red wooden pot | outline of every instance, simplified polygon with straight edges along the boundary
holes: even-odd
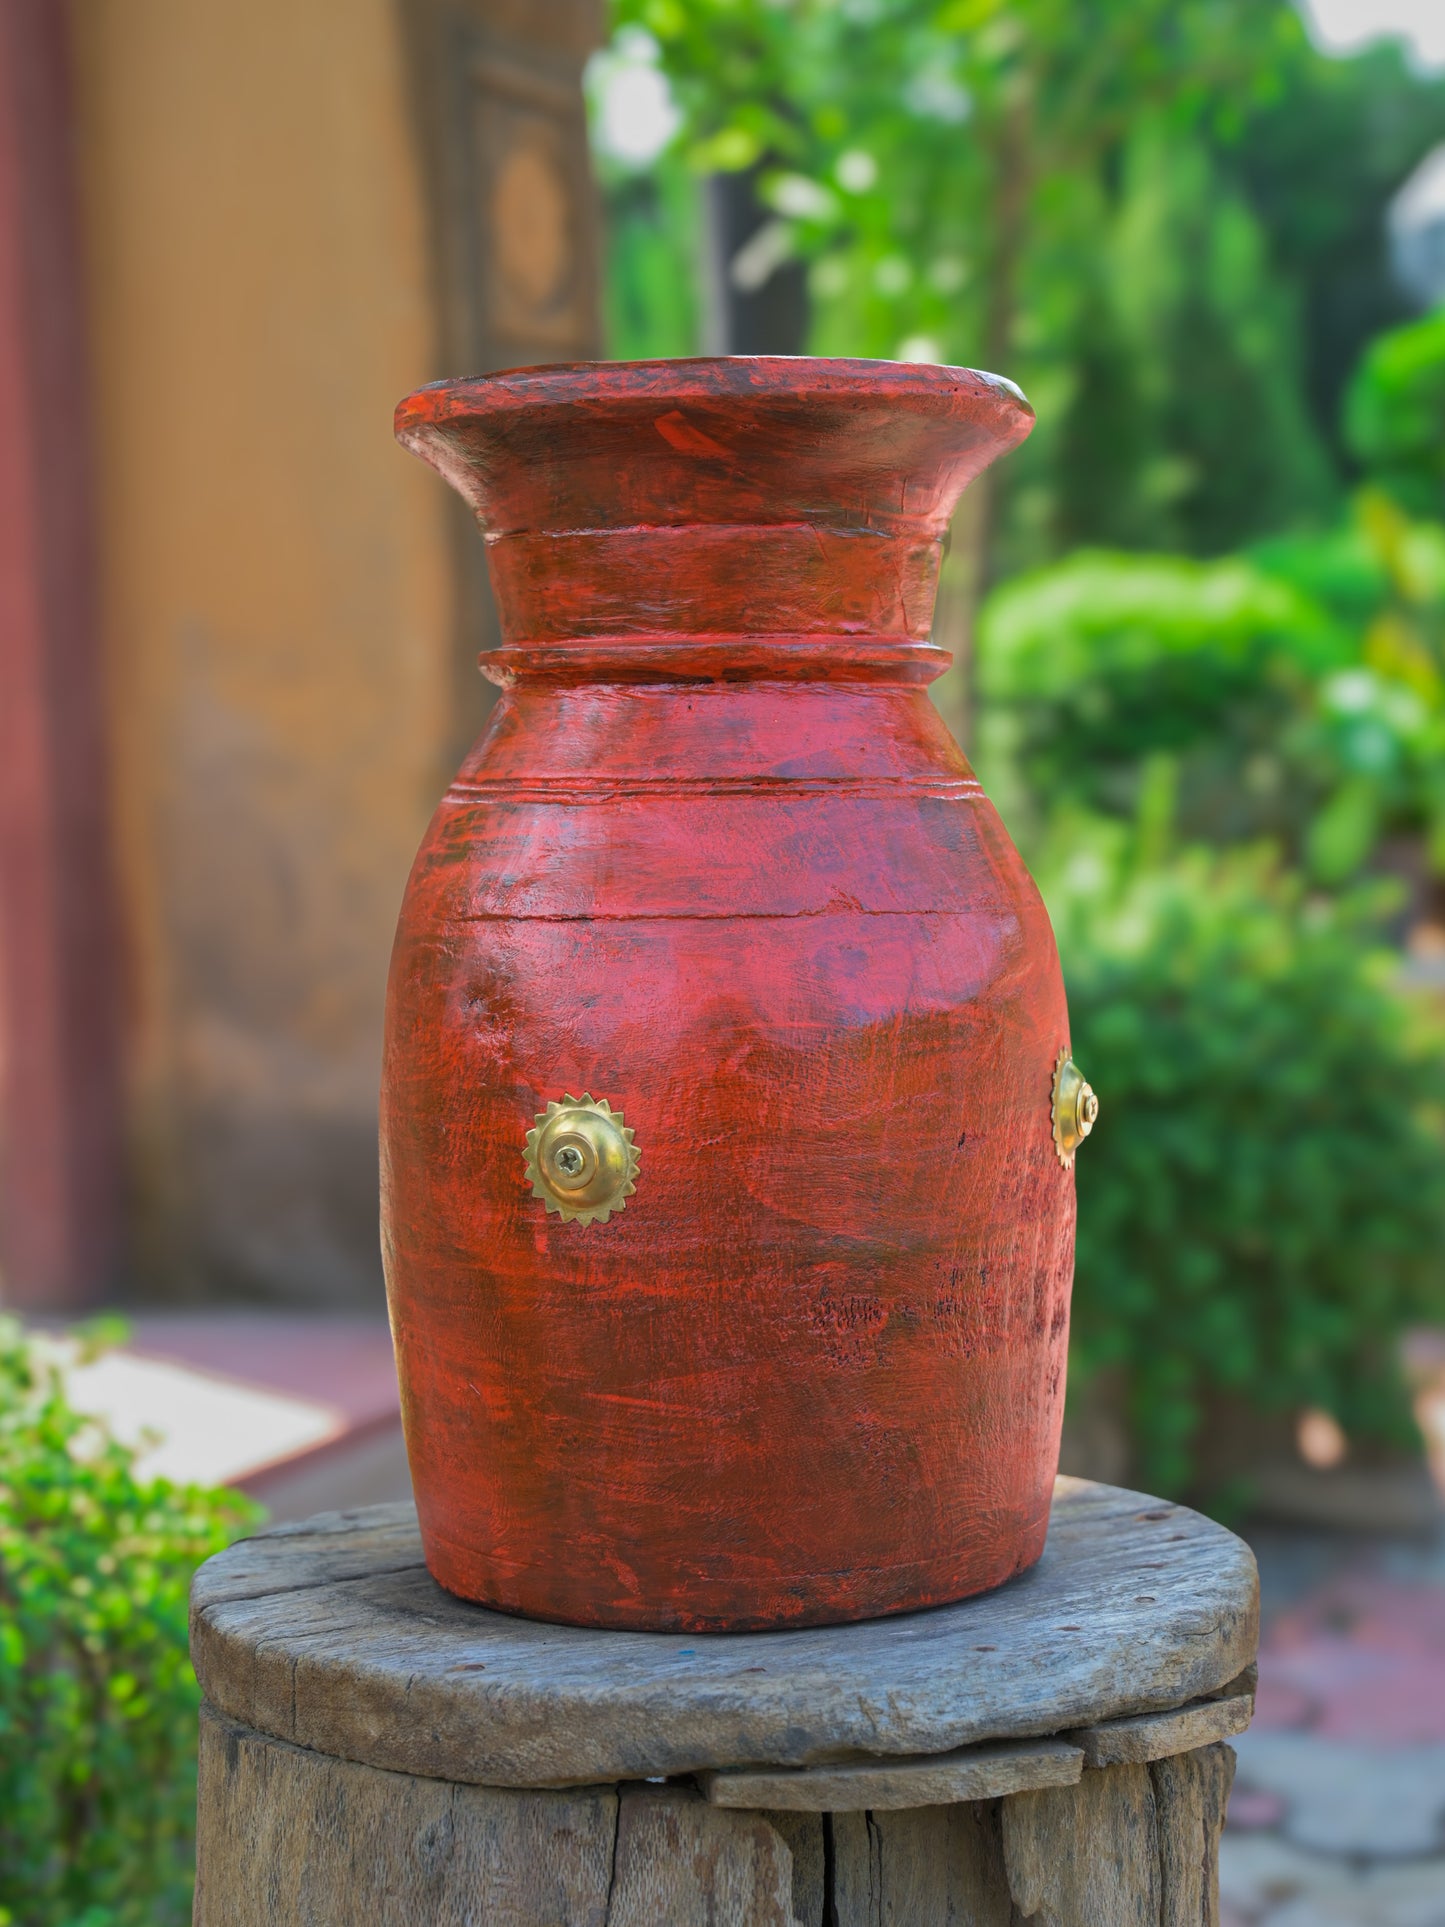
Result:
[[[383,1095],[384,1248],[410,1458],[429,1567],[446,1588],[511,1612],[590,1625],[707,1631],[842,1621],[950,1601],[1006,1580],[1040,1555],[1058,1452],[1072,1265],[1073,1181],[1056,1148],[1051,1098],[1068,1022],[1053,936],[1032,880],[925,692],[949,659],[927,642],[942,534],[961,488],[1032,426],[1029,407],[1006,381],[956,368],[767,358],[530,369],[422,389],[398,409],[398,436],[462,491],[484,528],[505,643],[484,664],[505,694],[434,818],[410,879],[391,966]]]

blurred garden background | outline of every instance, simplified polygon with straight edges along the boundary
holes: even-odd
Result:
[[[246,1490],[282,1516],[406,1491],[375,1254],[374,1087],[387,948],[404,872],[435,795],[486,711],[472,661],[492,622],[475,538],[437,483],[387,444],[391,403],[428,377],[555,358],[798,352],[971,363],[1017,380],[1039,415],[1031,441],[966,496],[946,556],[936,634],[956,659],[934,693],[1043,886],[1059,934],[1078,1058],[1104,1105],[1079,1173],[1080,1222],[1066,1463],[1214,1509],[1261,1547],[1270,1620],[1254,1781],[1245,1751],[1226,1899],[1237,1922],[1445,1922],[1445,885],[1445,28],[1436,5],[1282,0],[620,0],[534,9],[493,0],[202,4],[181,18],[158,0],[53,8],[21,0],[0,19],[0,320],[4,529],[0,533],[0,1300],[26,1316],[0,1331],[0,1920],[16,1927],[124,1927],[185,1917],[194,1687],[184,1661],[185,1589],[193,1563],[257,1516]],[[1376,1855],[1383,1809],[1418,1815]],[[108,1307],[129,1325],[75,1326]]]
[[[970,490],[953,529],[935,634],[956,656],[935,695],[1044,886],[1059,930],[1078,1056],[1104,1095],[1106,1117],[1082,1177],[1073,1375],[1076,1408],[1093,1379],[1123,1411],[1117,1450],[1141,1484],[1228,1500],[1301,1435],[1316,1461],[1409,1446],[1414,1424],[1398,1363],[1405,1330],[1445,1318],[1445,1167],[1441,1160],[1439,992],[1445,981],[1445,82],[1399,39],[1341,55],[1285,0],[1143,0],[1126,7],[977,0],[619,0],[612,42],[591,73],[605,205],[609,353],[802,352],[958,362],[1008,373],[1035,403],[1039,427],[1017,455]]]

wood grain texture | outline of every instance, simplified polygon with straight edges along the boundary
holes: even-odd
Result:
[[[760,1770],[713,1773],[699,1776],[703,1792],[712,1804],[737,1808],[798,1810],[815,1812],[888,1811],[984,1800],[1034,1788],[1072,1784],[1081,1777],[1085,1756],[1081,1748],[1056,1738],[1024,1741],[1005,1741],[917,1758],[889,1762],[871,1761],[789,1770]]]
[[[1093,1771],[1074,1787],[946,1806],[824,1815],[715,1808],[687,1786],[630,1785],[539,1791],[487,1788],[402,1776],[335,1759],[258,1734],[204,1707],[201,1720],[196,1927],[408,1927],[420,1921],[451,1927],[484,1921],[491,1927],[1020,1927],[1218,1927],[1217,1855],[1234,1758],[1218,1745],[1163,1762]]]
[[[1076,1786],[1020,1794],[1001,1803],[1002,1846],[1009,1888],[1016,1909],[1036,1927],[1160,1927],[1160,1837],[1154,1790],[1148,1766],[1125,1765],[1087,1773]]]
[[[1082,1748],[1084,1762],[1091,1768],[1130,1763],[1150,1763],[1229,1739],[1247,1730],[1254,1713],[1253,1694],[1243,1693],[1206,1700],[1174,1711],[1128,1717],[1077,1730],[1065,1736]]]
[[[202,1709],[195,1927],[401,1927],[486,1920],[487,1927],[542,1927],[542,1923],[608,1927],[619,1797],[613,1788],[539,1794],[394,1775],[279,1743]]]
[[[824,1927],[824,1854],[821,1819],[717,1811],[689,1788],[632,1786],[537,1792],[464,1786],[382,1772],[264,1737],[202,1708],[195,1927],[463,1927],[723,1927]]]
[[[836,1927],[1012,1927],[1015,1919],[1004,1869],[997,1802],[900,1812],[839,1814],[832,1822],[834,1885],[832,1897]]]
[[[825,1817],[817,1814],[772,1810],[767,1815],[769,1824],[787,1846],[792,1861],[792,1905],[797,1927],[835,1927],[829,1917],[830,1895],[830,1851],[825,1839]]]
[[[1236,1763],[1232,1748],[1219,1744],[1192,1750],[1177,1757],[1159,1760],[1150,1768],[1158,1818],[1161,1876],[1161,1927],[1219,1927],[1220,1910],[1218,1872],[1219,1844]]]
[[[538,1792],[410,1779],[273,1740],[204,1707],[201,1717],[196,1927],[413,1927],[419,1920],[445,1927],[486,1920],[487,1927],[1017,1927],[1025,1918],[1041,1927],[1218,1927],[1218,1844],[1234,1761],[1226,1745],[1154,1764],[1092,1773],[1075,1788],[953,1806],[819,1815],[709,1808],[689,1786],[607,1786]]]
[[[1032,411],[1007,381],[966,370],[797,357],[532,368],[422,389],[397,410],[397,434],[461,492],[484,528],[504,640],[487,665],[505,693],[429,828],[409,884],[393,952],[382,1081],[383,1239],[411,1465],[429,1569],[450,1590],[505,1611],[568,1624],[704,1632],[834,1623],[949,1602],[1004,1582],[1040,1556],[1059,1451],[1075,1200],[1050,1138],[1050,1079],[1069,1027],[1053,936],[1037,890],[923,687],[944,661],[927,643],[942,535],[962,487],[1028,432]],[[623,1113],[643,1155],[637,1190],[605,1226],[551,1218],[525,1179],[524,1134],[549,1101],[588,1091]]]
[[[1174,1708],[1220,1690],[1253,1660],[1258,1640],[1257,1582],[1252,1554],[1234,1535],[1187,1509],[1085,1481],[1059,1480],[1047,1551],[1037,1566],[1004,1589],[948,1608],[845,1627],[707,1637],[591,1631],[506,1617],[449,1596],[428,1577],[411,1507],[377,1507],[274,1529],[233,1546],[200,1569],[193,1588],[192,1653],[207,1696],[227,1714],[276,1737],[386,1769],[466,1782],[534,1787],[666,1776],[717,1768],[806,1766],[849,1759],[942,1753],[984,1741],[1045,1736],[1119,1717]]]
[[[795,1927],[792,1858],[785,1842],[761,1813],[723,1814],[709,1807],[698,1795],[678,1788],[626,1788],[621,1798],[615,1878],[605,1918],[609,1927],[729,1927]]]

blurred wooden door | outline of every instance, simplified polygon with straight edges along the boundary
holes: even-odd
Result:
[[[600,353],[598,301],[598,214],[588,150],[582,79],[585,62],[604,36],[602,0],[405,0],[416,118],[429,175],[443,375],[463,375],[534,363],[591,359]],[[498,640],[482,545],[463,505],[454,505],[457,576],[462,584],[456,652],[457,730],[446,751],[450,771],[474,738],[495,693],[477,672],[476,654]]]
[[[57,1310],[92,1303],[104,1293],[115,1268],[120,1155],[118,1045],[122,968],[114,916],[92,529],[89,388],[72,162],[69,79],[64,11],[50,0],[7,0],[0,8],[0,1304]]]
[[[599,0],[384,0],[346,20],[349,45],[323,42],[315,9],[227,9],[7,0],[0,4],[0,1299],[62,1310],[103,1297],[127,1247],[137,1296],[376,1300],[373,1076],[396,854],[358,806],[363,788],[389,823],[411,810],[412,738],[385,743],[340,676],[391,642],[372,633],[430,568],[433,551],[379,468],[328,493],[305,480],[344,465],[352,431],[400,475],[406,458],[385,448],[385,405],[426,377],[597,353],[596,232],[580,76],[602,30]],[[481,725],[491,693],[474,661],[495,634],[481,541],[438,482],[435,527],[450,530],[456,628],[437,653],[453,699],[417,754],[426,808]],[[163,434],[151,399],[220,341],[237,350],[224,385],[200,374]],[[430,333],[410,345],[413,259],[376,254],[410,245],[413,215],[426,227]],[[239,474],[285,484],[297,527],[280,541],[265,486],[231,500]],[[314,321],[330,282],[367,313],[342,339],[336,312]],[[394,684],[413,736],[431,659]],[[96,365],[99,485],[92,489],[86,362]],[[338,696],[305,728],[307,694],[335,674]],[[357,387],[406,343],[394,389]],[[287,433],[259,428],[274,395],[286,396]],[[421,614],[406,632],[418,657],[432,642]],[[67,72],[67,21],[81,85],[73,108]],[[92,492],[109,565],[96,576]],[[385,553],[368,574],[351,543]],[[130,1193],[121,1226],[122,1141]],[[157,375],[158,343],[177,351]]]

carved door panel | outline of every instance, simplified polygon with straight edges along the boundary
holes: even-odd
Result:
[[[587,143],[581,70],[603,34],[601,0],[549,0],[542,7],[519,0],[404,0],[418,139],[427,173],[439,325],[434,378],[539,362],[591,359],[600,352],[598,313],[598,217]],[[493,692],[476,670],[476,654],[498,640],[483,551],[466,511],[457,506],[455,543],[460,591],[456,657],[457,731],[446,751],[451,769],[477,733]]]

